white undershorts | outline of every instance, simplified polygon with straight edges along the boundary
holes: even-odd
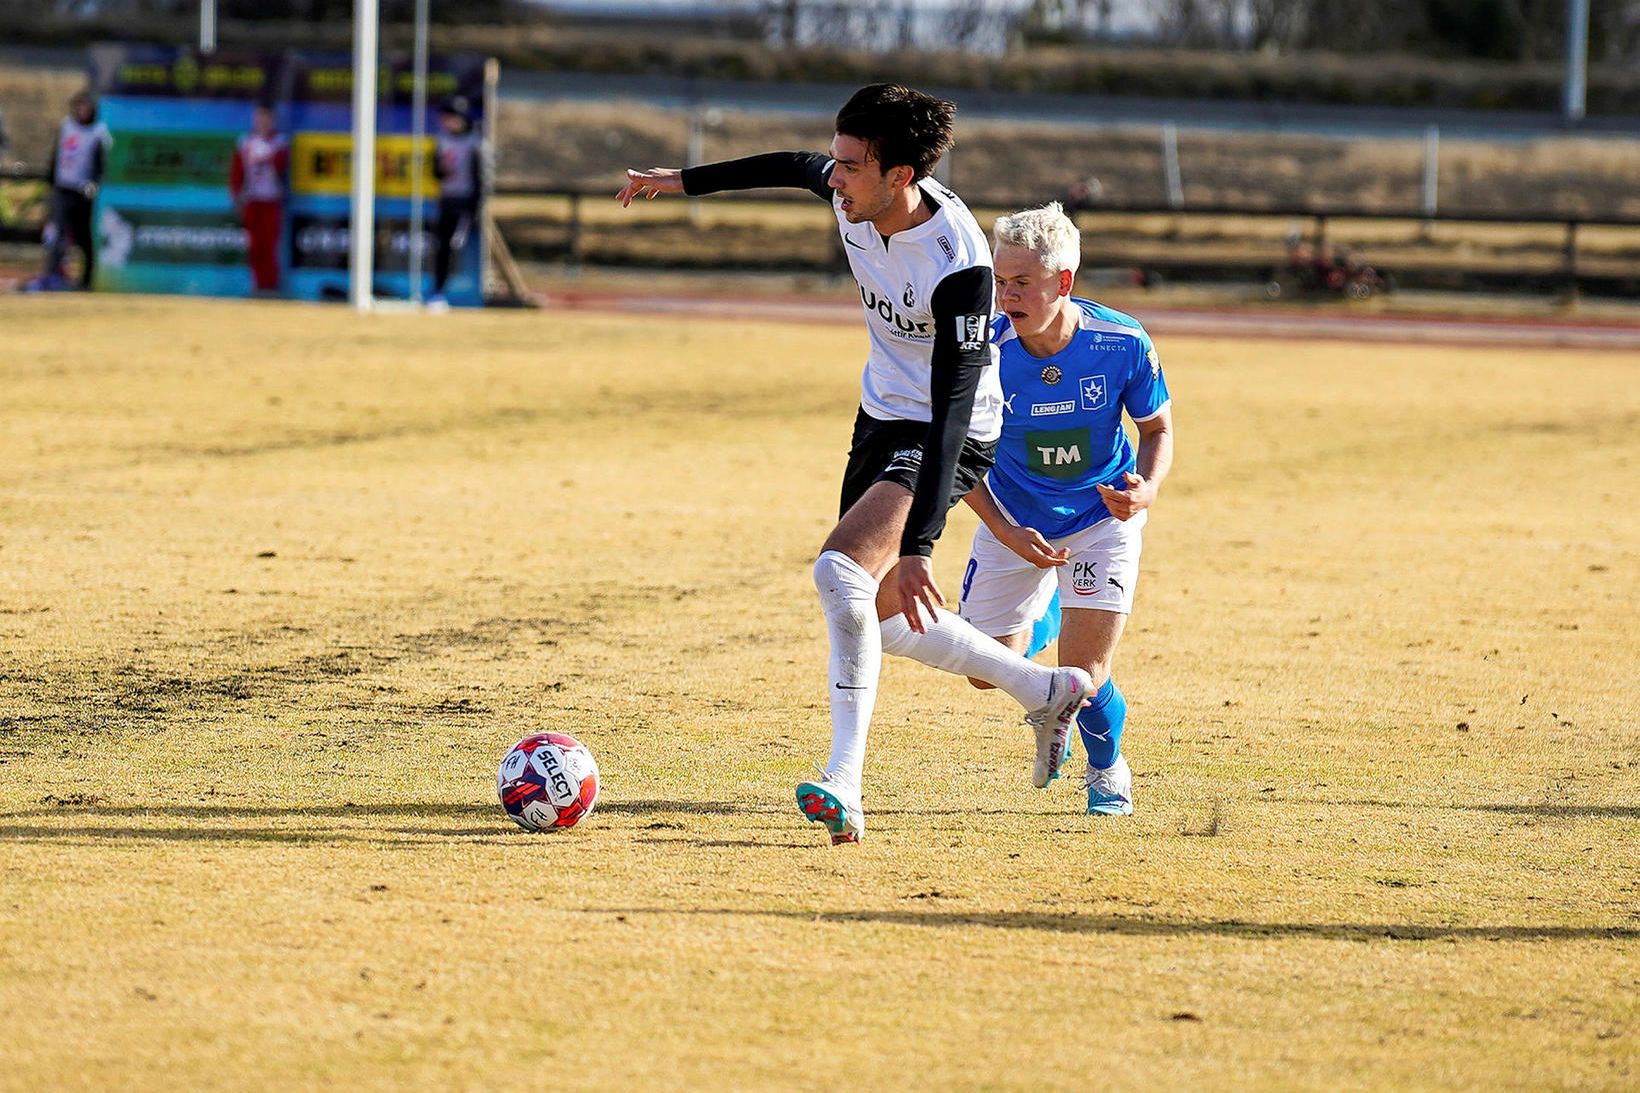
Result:
[[[1003,545],[983,524],[977,529],[963,583],[959,615],[989,637],[1000,637],[1028,630],[1047,610],[1057,585],[1063,609],[1096,609],[1131,614],[1139,568],[1143,528],[1149,513],[1143,510],[1125,522],[1110,517],[1083,530],[1048,542],[1055,548],[1069,548],[1069,562],[1064,566],[1045,569],[1036,567]]]

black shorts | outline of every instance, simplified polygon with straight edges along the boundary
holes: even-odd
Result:
[[[857,416],[841,491],[840,516],[846,513],[876,481],[892,481],[914,493],[922,462],[922,446],[927,441],[928,423],[897,420],[885,421],[874,418],[861,409]],[[950,493],[944,507],[948,511],[979,483],[994,462],[996,442],[981,442],[969,437],[964,440]]]

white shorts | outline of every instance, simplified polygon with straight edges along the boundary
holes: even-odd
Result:
[[[977,529],[963,583],[960,616],[988,636],[999,637],[1028,630],[1047,610],[1057,583],[1063,609],[1089,608],[1131,614],[1142,546],[1142,533],[1149,511],[1142,511],[1126,522],[1110,517],[1086,529],[1049,542],[1054,548],[1069,548],[1068,564],[1041,570],[1003,545],[983,524]]]

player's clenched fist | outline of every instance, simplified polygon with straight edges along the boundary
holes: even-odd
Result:
[[[682,170],[658,167],[643,171],[630,169],[626,170],[627,182],[617,196],[623,207],[629,207],[634,198],[643,197],[651,200],[660,193],[683,193]]]
[[[1100,497],[1111,514],[1119,520],[1125,521],[1151,505],[1156,495],[1156,486],[1132,471],[1123,473],[1128,489],[1118,490],[1104,484],[1095,485]]]

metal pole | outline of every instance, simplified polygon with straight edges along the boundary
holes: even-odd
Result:
[[[426,138],[426,94],[428,62],[427,52],[429,11],[430,0],[416,0],[412,106],[411,201],[409,252],[409,294],[411,301],[419,305],[423,300],[422,281],[424,246],[424,146]]]
[[[1425,152],[1423,178],[1423,211],[1426,219],[1433,220],[1438,210],[1439,140],[1439,130],[1437,126],[1431,125],[1426,128],[1425,137]]]
[[[201,53],[212,53],[216,50],[217,38],[217,19],[216,0],[201,0],[200,11],[199,49]]]
[[[705,130],[704,107],[697,106],[689,113],[688,132],[686,147],[686,166],[693,167],[704,163],[704,148]],[[698,224],[702,216],[701,199],[695,198],[690,201],[689,215],[691,222]]]
[[[1169,207],[1175,209],[1182,208],[1184,202],[1181,173],[1177,145],[1177,129],[1175,123],[1167,122],[1162,126],[1162,138],[1165,178]]]
[[[494,137],[497,113],[499,62],[492,56],[485,61],[482,98],[483,116],[481,168],[479,181],[481,197],[480,215],[484,226],[479,235],[481,283],[491,270],[492,236],[498,245],[497,249],[510,261],[511,256],[494,222],[493,204],[495,169],[495,152]]]
[[[355,0],[352,142],[352,181],[350,235],[350,301],[356,311],[371,311],[375,230],[374,213],[376,150],[378,0]]]
[[[1578,223],[1574,221],[1567,221],[1563,247],[1563,274],[1568,294],[1574,297],[1578,294],[1577,260],[1578,248]]]
[[[1580,122],[1585,115],[1586,70],[1588,39],[1589,0],[1568,0],[1568,12],[1566,68],[1566,79],[1564,93],[1564,116],[1570,122]]]

